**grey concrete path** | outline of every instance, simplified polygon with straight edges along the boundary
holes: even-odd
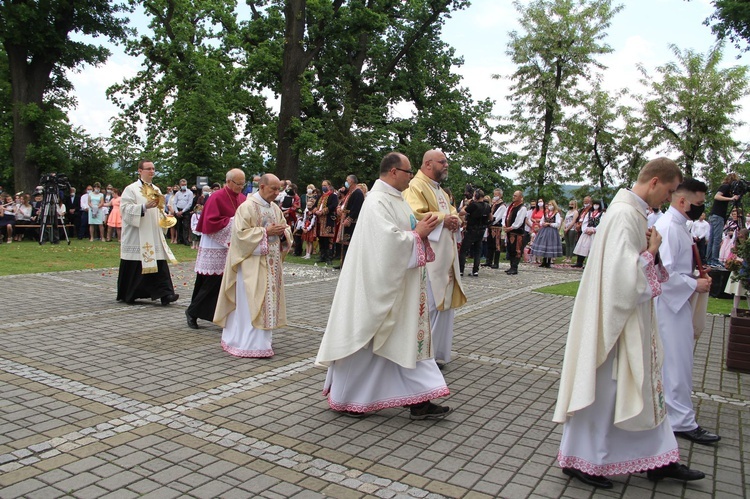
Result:
[[[193,286],[192,262],[171,267],[180,300],[168,308],[145,301],[131,306],[115,303],[116,270],[103,270],[0,277],[3,295],[0,312],[0,498],[105,497],[345,497],[493,497],[514,498],[649,497],[722,498],[747,497],[750,492],[750,376],[724,370],[728,318],[709,317],[708,330],[696,345],[695,398],[700,424],[724,436],[718,447],[703,447],[680,441],[682,461],[707,473],[707,479],[686,485],[668,480],[655,484],[640,475],[614,477],[614,490],[597,492],[563,476],[555,460],[562,428],[551,421],[572,299],[532,292],[541,285],[579,279],[577,271],[523,267],[518,277],[483,268],[478,278],[465,278],[470,303],[456,313],[455,357],[444,373],[452,394],[445,402],[457,410],[443,421],[409,421],[407,409],[388,409],[363,419],[351,419],[330,410],[322,394],[325,371],[313,365],[338,278],[331,269],[289,265],[285,270],[290,326],[274,333],[274,358],[261,360],[233,358],[220,349],[220,328],[202,322],[198,332],[186,327],[184,313]]]

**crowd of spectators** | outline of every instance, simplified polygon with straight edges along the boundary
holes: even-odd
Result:
[[[346,201],[353,189],[349,182],[335,190],[330,180],[323,180],[319,187],[309,183],[302,192],[291,180],[282,180],[283,187],[276,200],[293,232],[293,254],[308,260],[317,255],[318,261],[330,263],[342,256],[345,250],[346,227],[353,227],[356,222],[347,209]],[[538,198],[534,204],[524,203],[525,213],[523,255],[526,262],[548,267],[560,257],[564,257],[561,263],[582,268],[606,207],[603,201],[594,201],[587,195],[580,206],[577,200],[570,199],[565,210],[554,200]],[[448,188],[450,199],[464,221],[459,238],[460,269],[463,276],[466,259],[473,258],[473,266],[469,275],[476,276],[483,257],[482,266],[496,269],[506,247],[505,231],[507,207],[501,189],[494,189],[492,197],[481,190],[468,186],[458,204]],[[66,193],[61,193],[56,211],[59,230],[65,225],[69,237],[109,242],[119,240],[122,219],[120,213],[120,190],[107,183],[103,190],[99,181],[87,186],[84,194],[80,196],[74,186]],[[219,182],[203,186],[200,190],[182,178],[178,183],[165,187],[165,215],[174,216],[178,222],[168,231],[171,243],[188,245],[197,250],[200,234],[195,230],[202,206],[211,194],[221,188]],[[27,238],[37,240],[44,196],[40,186],[32,193],[6,193],[0,185],[0,241],[9,243]],[[718,239],[718,262],[711,262],[715,267],[723,265],[735,241],[740,226],[736,209],[731,209],[719,235],[712,238],[712,226],[703,214],[698,221],[687,223],[704,263],[710,251],[710,241]],[[244,194],[249,195],[258,190],[258,175],[242,189]],[[654,208],[647,223],[650,227],[661,215],[659,208]],[[716,194],[719,206],[729,196],[726,188]],[[366,196],[367,185],[359,182],[356,187]],[[745,225],[750,227],[750,215]]]

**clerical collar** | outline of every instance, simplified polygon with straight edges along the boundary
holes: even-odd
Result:
[[[144,185],[152,186],[154,184],[152,183],[148,183],[143,180],[144,179],[139,178],[139,181]]]
[[[257,200],[261,202],[262,205],[266,207],[270,206],[270,203],[268,202],[260,196],[260,192],[258,191],[256,191],[253,195]]]
[[[389,192],[391,194],[392,194],[396,195],[400,197],[402,196],[402,192],[397,189],[386,182],[382,181],[381,179],[377,179],[375,183],[376,184],[381,184],[383,188]]]
[[[637,201],[640,207],[642,208],[643,212],[647,217],[650,212],[651,212],[651,208],[648,205],[648,203],[630,189],[626,189]]]

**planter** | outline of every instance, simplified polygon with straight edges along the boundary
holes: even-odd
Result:
[[[735,308],[732,311],[730,318],[729,336],[727,349],[726,364],[727,368],[733,370],[748,373],[750,373],[750,311],[744,310],[739,310]]]

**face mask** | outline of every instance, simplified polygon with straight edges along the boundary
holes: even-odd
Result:
[[[293,190],[290,188],[286,190],[287,195],[292,196],[293,194]]]
[[[327,191],[328,193],[328,188],[327,186],[323,186],[322,188],[322,192],[326,193]]]
[[[537,206],[541,208],[542,206],[543,208],[543,204],[542,202],[538,202],[537,205]]]
[[[705,209],[705,205],[698,205],[690,204],[690,207],[686,214],[689,219],[694,221],[699,219],[702,214],[704,213]]]
[[[98,194],[100,191],[100,189],[99,188],[95,188],[94,191],[94,192]]]
[[[350,186],[350,185],[348,181],[345,181],[345,186],[348,190]]]
[[[259,185],[260,184],[256,181],[253,181],[252,183],[253,189],[257,189]]]
[[[107,192],[108,194],[112,194],[113,191],[108,189]]]
[[[594,203],[593,208],[595,211],[598,210],[599,210],[600,206],[601,205],[595,204]]]
[[[307,194],[310,195],[314,192],[313,191],[312,189],[307,189]]]
[[[87,189],[87,193],[90,194],[93,192],[91,189]]]
[[[585,203],[584,206],[584,208],[588,208],[590,205],[589,203]]]
[[[187,186],[180,186],[180,190],[182,191],[186,191],[187,190]]]
[[[493,202],[495,202],[499,200],[499,198],[500,197],[496,196],[494,197],[493,198]]]
[[[553,206],[552,205],[548,205],[547,208],[550,212],[551,211],[553,210]]]
[[[570,211],[571,210],[575,209],[574,206],[569,206]]]

